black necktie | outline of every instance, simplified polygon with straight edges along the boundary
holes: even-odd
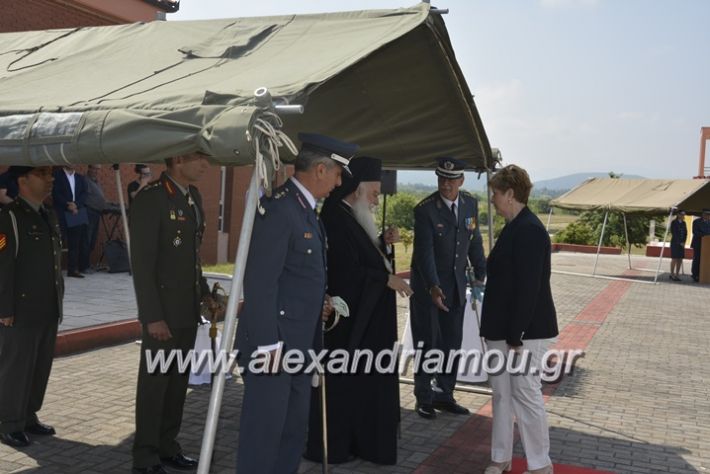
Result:
[[[49,219],[47,211],[44,207],[45,206],[40,206],[39,209],[39,213],[40,215],[47,224],[49,225]]]
[[[456,203],[452,203],[451,208],[452,214],[453,212],[454,217],[456,217]]]

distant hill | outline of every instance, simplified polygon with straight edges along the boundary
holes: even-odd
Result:
[[[538,197],[543,196],[558,197],[589,178],[609,177],[609,172],[586,172],[567,175],[552,179],[536,181],[531,195]],[[436,190],[436,177],[432,171],[405,171],[398,173],[398,191],[404,191],[419,195],[428,194]],[[463,188],[476,194],[485,194],[485,175],[478,179],[478,174],[467,172]],[[642,176],[634,175],[622,175],[620,179],[642,179]]]
[[[597,173],[590,172],[588,173],[580,173],[572,174],[552,179],[538,181],[534,183],[534,189],[538,194],[544,190],[559,192],[565,192],[580,184],[588,178],[594,178],[609,177],[608,173],[597,172]],[[634,175],[622,175],[620,179],[642,179],[642,176]]]

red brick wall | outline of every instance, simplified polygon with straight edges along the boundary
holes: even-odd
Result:
[[[58,0],[1,0],[0,5],[0,32],[9,32],[65,28],[84,26],[101,26],[121,23],[119,19],[106,15],[78,8],[66,2]]]
[[[219,208],[220,182],[220,170],[219,166],[212,166],[197,186],[203,198],[203,204],[205,215],[206,229],[201,250],[202,259],[204,264],[212,264],[217,263],[217,230]],[[111,166],[104,165],[99,175],[99,181],[109,202],[118,202],[118,196],[115,173]],[[125,203],[128,204],[127,185],[138,177],[134,172],[132,163],[120,164],[122,187]],[[165,165],[155,164],[149,164],[155,180],[165,169]],[[100,244],[106,238],[102,225],[100,225],[99,242],[93,258],[97,259],[100,255]],[[123,239],[122,225],[118,225],[115,237]],[[81,174],[85,174],[86,166],[76,167]]]
[[[0,32],[9,32],[76,27],[81,26],[100,26],[135,21],[145,20],[137,4],[144,4],[136,0],[104,0],[108,2],[123,2],[120,18],[68,0],[0,0]],[[207,227],[203,242],[202,251],[203,264],[217,263],[217,232],[220,190],[220,167],[213,167],[198,185],[203,197]],[[234,202],[227,207],[234,212],[226,216],[226,231],[230,233],[229,257],[232,261],[236,252],[236,243],[240,227],[244,204],[244,198],[250,176],[250,170],[243,168],[230,173],[234,198]],[[109,202],[119,202],[116,187],[115,174],[110,165],[104,165],[99,176],[99,181]],[[127,204],[126,186],[137,177],[133,171],[133,164],[126,163],[121,165],[122,189]],[[96,262],[100,255],[103,242],[106,238],[103,224],[100,224],[96,250],[92,257],[92,262]],[[156,179],[164,169],[163,165],[150,165]],[[123,239],[122,225],[119,224],[113,237]],[[86,171],[86,166],[78,166],[77,171],[83,175]]]
[[[252,174],[253,167],[250,166],[246,167],[232,167],[228,168],[227,179],[225,190],[225,231],[229,232],[228,261],[234,262],[236,255],[246,199],[246,194]]]
[[[212,264],[217,263],[217,246],[220,186],[220,166],[212,166],[197,186],[203,198],[203,204],[205,215],[206,229],[201,250],[202,259],[204,264]],[[250,176],[250,169],[236,168],[235,187],[242,196],[241,201],[235,198],[234,212],[231,221],[237,223],[236,229],[230,232],[230,259],[233,260],[236,253],[236,241],[240,228],[244,205],[244,197]],[[108,202],[119,203],[115,172],[110,165],[103,165],[99,173],[99,181]],[[124,163],[120,165],[121,187],[126,207],[128,205],[127,185],[137,178],[133,163]],[[91,259],[92,263],[96,263],[101,255],[102,244],[107,238],[105,226],[102,221],[99,225],[99,233],[96,247]],[[104,217],[109,233],[113,225],[113,219],[119,219],[112,238],[124,240],[124,231],[119,217]],[[158,179],[161,173],[165,170],[165,166],[161,164],[150,164],[154,179]],[[87,166],[83,165],[75,167],[78,173],[86,175]],[[7,167],[0,167],[0,173],[5,171]],[[235,242],[232,249],[232,239]],[[227,216],[227,223],[231,220]]]

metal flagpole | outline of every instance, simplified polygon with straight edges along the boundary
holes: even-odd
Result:
[[[631,260],[631,251],[628,233],[628,229],[626,216],[625,213],[622,213],[623,218],[624,222],[624,226],[626,241],[627,248],[628,260],[629,269],[632,269]]]
[[[228,299],[221,342],[221,350],[231,350],[234,342],[237,320],[236,316],[237,304],[242,292],[245,270],[258,199],[259,199],[257,170],[254,168],[248,190],[244,216],[239,238],[239,243],[235,262],[234,273]],[[208,474],[210,467],[216,433],[226,377],[226,367],[223,367],[215,374],[210,398],[204,436],[202,442],[197,474]]]
[[[609,211],[607,210],[606,212],[600,237],[596,256],[592,275],[596,275],[596,270],[599,257],[600,251],[602,244],[608,217]]]
[[[667,221],[666,227],[663,240],[661,243],[661,247],[660,252],[658,264],[655,275],[654,279],[654,283],[657,283],[658,277],[660,270],[662,262],[663,255],[665,248],[665,244],[667,236],[668,235],[671,222],[673,213],[675,209],[671,208]]]
[[[547,222],[546,226],[546,230],[548,231],[549,234],[549,229],[551,218],[553,212],[553,208],[551,205],[549,210]]]

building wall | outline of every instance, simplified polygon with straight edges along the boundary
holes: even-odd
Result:
[[[151,21],[155,19],[158,8],[139,0],[1,0],[0,5],[0,32],[9,32],[77,27],[82,26],[99,26],[140,21]]]
[[[220,176],[220,168],[213,165],[197,185],[203,198],[206,228],[201,249],[201,254],[204,265],[217,263],[217,227],[219,211]],[[108,165],[103,165],[99,175],[99,182],[109,202],[119,202],[115,171]],[[134,172],[134,163],[124,163],[119,166],[121,177],[121,186],[124,202],[128,205],[127,185],[134,180],[138,177]],[[100,224],[99,241],[93,257],[94,262],[100,257],[101,243],[105,241],[107,237],[103,224]],[[161,173],[165,170],[165,166],[161,164],[150,164],[154,179],[158,179]],[[112,237],[123,240],[123,227],[119,221],[115,233]],[[77,171],[83,175],[86,171],[86,166],[77,166]],[[119,217],[105,216],[108,225]]]
[[[90,11],[75,5],[71,2],[48,0],[2,0],[0,8],[0,32],[10,32],[65,28],[81,26],[103,26],[125,22],[110,15],[105,15],[95,11]]]
[[[100,26],[138,21],[149,21],[155,18],[157,8],[139,0],[0,0],[0,32],[10,32],[88,26]],[[207,227],[201,252],[205,264],[217,263],[217,232],[220,190],[220,168],[215,166],[207,174],[198,186],[202,194]],[[98,177],[108,201],[118,202],[115,174],[110,165],[104,165]],[[125,163],[120,165],[122,192],[127,203],[126,186],[137,177],[133,171],[133,163]],[[93,255],[94,262],[99,258],[103,242],[107,236],[102,222],[99,227],[99,239],[96,250]],[[243,171],[237,171],[233,189],[243,188],[242,194],[247,190],[243,183]],[[151,168],[156,179],[164,169],[163,164],[152,164]],[[239,217],[235,216],[231,221],[241,223],[242,201],[241,206],[235,205]],[[122,226],[120,222],[113,237],[123,239]],[[77,166],[77,171],[82,174],[86,173],[86,166]],[[230,232],[230,236],[238,236],[238,229]],[[107,219],[108,227],[112,227],[112,221]],[[234,255],[230,248],[230,256]]]

